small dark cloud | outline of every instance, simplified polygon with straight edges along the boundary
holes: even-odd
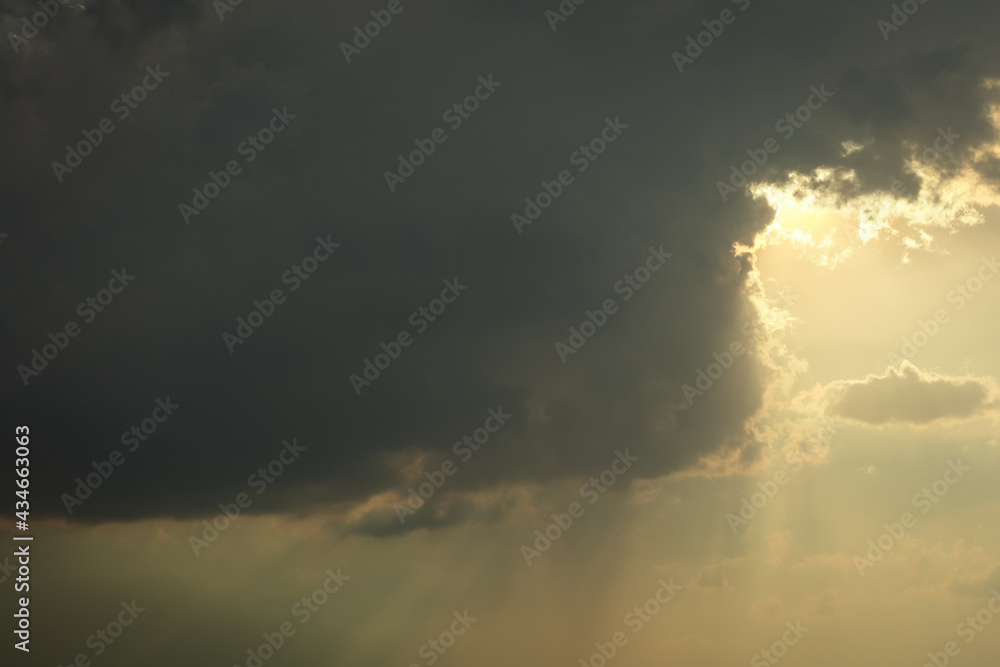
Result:
[[[872,424],[900,423],[924,424],[943,419],[961,419],[975,416],[993,405],[990,388],[982,380],[957,378],[943,378],[922,372],[911,364],[904,364],[900,369],[888,369],[884,375],[870,376],[864,380],[844,384],[840,395],[831,406],[831,412],[835,415]]]

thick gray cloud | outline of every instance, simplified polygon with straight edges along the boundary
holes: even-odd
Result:
[[[832,414],[872,424],[907,422],[915,424],[925,424],[939,419],[971,417],[994,405],[989,387],[980,380],[957,378],[940,378],[923,374],[914,366],[907,364],[898,370],[890,369],[883,375],[867,377],[864,381],[847,383],[831,407]]]
[[[747,310],[742,290],[749,265],[732,257],[732,243],[749,243],[771,218],[768,208],[739,194],[721,201],[715,183],[775,132],[774,124],[824,83],[835,95],[762,167],[761,176],[780,183],[792,169],[854,168],[859,191],[886,188],[900,172],[906,145],[932,142],[938,126],[953,126],[964,139],[946,158],[958,163],[993,135],[983,112],[993,93],[981,83],[998,73],[994,2],[928,3],[886,42],[875,25],[891,7],[862,3],[753,2],[742,12],[739,3],[585,3],[553,33],[543,15],[555,2],[410,4],[348,64],[339,47],[379,4],[242,3],[220,21],[210,3],[86,3],[85,11],[65,11],[18,53],[0,49],[0,90],[5,112],[0,180],[6,212],[0,269],[4,282],[2,344],[8,355],[2,397],[14,421],[31,423],[39,443],[38,497],[48,512],[66,515],[59,498],[119,445],[120,434],[150,415],[156,398],[169,397],[181,406],[73,516],[87,520],[207,514],[246,487],[248,475],[274,458],[283,439],[295,437],[309,449],[254,506],[255,510],[307,511],[316,503],[357,500],[402,488],[405,477],[395,463],[422,451],[434,462],[452,456],[452,444],[481,425],[486,409],[503,405],[513,418],[448,487],[456,492],[598,472],[618,447],[640,455],[636,479],[682,470],[703,456],[742,448],[750,460],[756,448],[742,426],[760,405],[764,370],[748,355],[690,407],[680,389],[740,334]],[[358,397],[348,379],[400,332],[455,277],[469,288]],[[232,355],[221,337],[276,287],[289,299]],[[26,388],[15,370],[71,319],[83,330]],[[621,307],[564,365],[553,347],[608,297]],[[60,184],[50,164],[108,116],[117,128]],[[234,158],[243,171],[187,225],[177,206]],[[440,126],[448,139],[392,193],[382,174]],[[567,168],[576,180],[519,235],[509,217]],[[680,74],[671,57],[726,7],[736,20]],[[137,278],[89,325],[74,311],[124,265]],[[328,236],[341,247],[294,293],[280,277]],[[629,127],[581,174],[569,156],[600,133],[607,118],[618,118]],[[673,255],[627,303],[613,286],[660,246]],[[276,106],[297,116],[250,164],[237,146],[268,123]],[[455,130],[441,115],[491,74],[501,85]],[[170,75],[122,120],[110,106],[158,64]],[[10,30],[30,5],[6,7],[3,24]],[[866,147],[844,158],[846,139]],[[479,515],[455,507],[448,521]]]

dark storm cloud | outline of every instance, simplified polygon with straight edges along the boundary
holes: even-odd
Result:
[[[747,312],[741,290],[749,265],[732,257],[732,243],[749,243],[770,219],[768,208],[737,195],[722,203],[714,184],[775,132],[773,123],[824,83],[835,95],[765,166],[768,179],[821,167],[856,167],[863,188],[887,187],[899,170],[904,142],[924,145],[941,125],[952,125],[964,138],[947,159],[958,160],[991,136],[982,113],[991,93],[980,84],[1000,63],[992,28],[998,10],[988,2],[929,3],[886,43],[874,24],[891,10],[876,3],[765,3],[754,0],[743,12],[736,3],[585,3],[553,33],[543,15],[555,2],[409,4],[348,65],[338,45],[385,4],[242,3],[220,21],[210,3],[92,3],[40,31],[20,54],[1,50],[5,158],[0,165],[8,237],[0,247],[6,364],[3,398],[14,420],[33,424],[41,466],[33,479],[49,512],[64,513],[59,497],[117,447],[121,433],[149,417],[156,398],[169,397],[182,406],[73,515],[85,519],[204,515],[245,488],[248,475],[272,459],[282,440],[293,437],[310,449],[253,505],[255,510],[307,511],[318,502],[358,500],[403,487],[399,456],[425,451],[440,459],[481,423],[484,410],[503,405],[513,419],[448,488],[464,492],[512,481],[541,481],[602,470],[615,448],[630,447],[641,459],[634,478],[670,474],[716,452],[756,449],[742,426],[760,405],[764,371],[747,356],[689,408],[680,388],[736,339]],[[357,397],[348,379],[402,331],[416,334],[408,318],[455,277],[469,288]],[[608,297],[620,308],[581,350],[562,364],[553,347]],[[71,319],[83,330],[26,388],[15,370]],[[276,287],[288,298],[232,355],[221,337]],[[185,224],[178,205],[235,158],[243,169],[205,210]],[[567,168],[576,180],[520,235],[509,217]],[[727,7],[737,19],[680,75],[671,56]],[[60,184],[50,166],[106,116],[116,128]],[[438,127],[448,139],[392,193],[382,175]],[[89,325],[76,312],[77,304],[106,286],[112,270],[125,267],[137,278]],[[674,256],[626,303],[613,286],[660,245]],[[327,236],[341,247],[294,293],[280,277]],[[616,117],[629,127],[581,174],[569,157]],[[237,146],[284,108],[297,117],[249,164]],[[110,105],[158,64],[170,75],[123,119]],[[441,115],[491,75],[501,84],[456,130]],[[840,141],[866,143],[865,150],[843,159]],[[454,509],[447,515],[459,521],[477,513]],[[4,18],[8,30],[20,16],[20,6]]]

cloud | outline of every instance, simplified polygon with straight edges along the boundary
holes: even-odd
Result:
[[[725,588],[727,584],[726,578],[727,566],[723,564],[718,565],[702,569],[702,570],[696,582],[696,586],[700,588]]]
[[[731,589],[733,585],[744,580],[747,557],[724,558],[714,565],[702,567],[692,586],[699,589],[715,589],[726,590]]]
[[[966,573],[963,562],[963,571],[954,574],[948,588],[953,594],[961,596],[979,597],[983,596],[985,592],[1000,586],[1000,564],[994,564],[990,569],[973,574]]]
[[[499,490],[449,494],[423,501],[417,495],[388,497],[373,508],[371,501],[361,512],[353,512],[356,516],[343,520],[339,531],[346,535],[356,534],[377,537],[407,534],[416,530],[434,530],[462,524],[471,521],[489,523],[500,521],[514,510],[524,511],[531,508],[531,490],[509,486]]]
[[[514,417],[442,492],[442,497],[524,483],[544,484],[600,474],[621,446],[640,458],[628,481],[680,474],[716,460],[727,470],[753,466],[762,446],[748,425],[762,406],[772,370],[755,354],[744,355],[691,406],[681,390],[734,341],[746,341],[739,326],[756,312],[745,296],[753,262],[733,254],[734,243],[749,246],[774,217],[766,203],[740,194],[721,202],[715,184],[774,132],[775,119],[799,106],[823,82],[834,94],[755,177],[779,185],[820,168],[854,168],[865,192],[888,186],[911,152],[949,124],[963,137],[940,163],[958,169],[994,140],[993,127],[981,113],[997,94],[981,82],[997,75],[1000,47],[991,29],[996,3],[981,2],[933,21],[913,21],[887,45],[880,39],[869,3],[755,3],[681,75],[670,57],[710,18],[696,2],[587,6],[553,34],[538,3],[412,5],[348,64],[338,44],[371,17],[363,6],[293,1],[276,5],[243,3],[223,20],[205,3],[91,2],[40,30],[21,54],[0,50],[0,96],[7,111],[0,193],[8,205],[0,275],[23,289],[4,291],[0,306],[9,316],[0,344],[10,355],[0,399],[52,443],[38,459],[38,513],[66,516],[59,498],[119,446],[120,434],[145,418],[155,397],[168,395],[183,407],[72,516],[73,521],[205,516],[246,488],[246,480],[290,436],[308,447],[308,465],[291,467],[249,511],[308,513],[330,503],[358,503],[405,487],[405,477],[386,461],[403,451],[448,458],[456,441],[481,426],[485,410],[502,404]],[[100,290],[108,272],[124,264],[137,280],[25,388],[14,369],[75,315],[76,304]],[[108,115],[112,101],[137,84],[146,65],[159,63],[171,74],[60,184],[51,163]],[[236,155],[237,146],[285,105],[297,118],[187,226],[177,208]],[[509,217],[571,165],[569,156],[617,116],[630,127],[531,225],[518,235]],[[470,288],[358,397],[348,380],[400,333],[455,275]],[[383,175],[437,127],[447,127],[441,113],[474,92],[479,76],[492,74],[502,85],[393,193]],[[564,364],[553,348],[607,298],[618,298],[619,311]],[[221,338],[276,287],[289,298],[231,355]],[[340,251],[292,293],[280,277],[310,252],[320,234],[341,244]],[[627,301],[613,287],[659,245],[674,257]],[[477,516],[456,506],[441,515],[445,523]],[[13,26],[31,2],[3,16]],[[865,148],[844,156],[845,140]]]
[[[972,418],[996,406],[992,384],[989,380],[943,376],[921,370],[906,361],[899,369],[890,368],[882,375],[870,375],[863,380],[834,383],[831,388],[832,400],[829,409],[834,415],[874,425],[894,423],[926,424],[939,420]]]

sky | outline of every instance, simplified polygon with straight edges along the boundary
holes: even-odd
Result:
[[[395,666],[575,666],[844,665],[988,667],[1000,648],[1000,357],[1000,43],[994,38],[1000,7],[985,0],[811,3],[792,0],[389,2],[4,0],[0,13],[6,45],[0,47],[0,345],[7,363],[0,379],[12,494],[0,514],[0,573],[9,665]]]

